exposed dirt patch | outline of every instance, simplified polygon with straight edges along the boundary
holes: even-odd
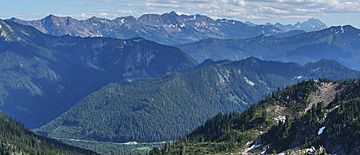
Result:
[[[280,102],[279,101],[275,101],[275,104],[271,106],[267,106],[265,109],[266,113],[269,114],[273,115],[274,116],[282,115],[283,111],[286,110],[286,107],[282,106],[280,106]]]
[[[319,102],[323,102],[324,106],[326,106],[332,101],[333,101],[336,95],[339,91],[341,91],[340,89],[336,89],[338,88],[338,84],[337,83],[329,82],[323,82],[318,85],[318,91],[314,92],[309,95],[309,103],[305,110],[305,113],[313,107],[311,106],[318,104]]]

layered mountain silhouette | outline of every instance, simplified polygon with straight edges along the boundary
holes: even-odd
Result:
[[[85,38],[65,36],[58,37],[46,35],[31,27],[22,25],[9,21],[0,21],[0,91],[0,109],[9,116],[23,123],[28,127],[37,127],[53,119],[64,112],[85,96],[107,84],[113,82],[130,81],[142,78],[163,76],[175,71],[179,71],[197,64],[194,60],[177,48],[158,44],[154,42],[139,38],[124,40],[108,38]]]
[[[300,30],[307,32],[315,31],[319,31],[327,28],[327,25],[322,22],[321,21],[317,19],[311,18],[306,21],[302,22],[298,22],[294,24],[288,24],[284,25],[279,23],[274,24],[274,26],[275,26],[286,32],[291,31],[296,31]],[[272,24],[268,24],[266,25],[270,25]]]
[[[40,20],[28,21],[14,18],[7,20],[0,20],[0,111],[22,123],[36,133],[45,136],[78,142],[100,141],[107,142],[151,142],[181,139],[173,143],[167,143],[162,150],[154,149],[149,154],[241,154],[302,153],[310,150],[319,153],[329,152],[335,154],[359,154],[358,115],[359,80],[350,80],[360,78],[360,42],[360,30],[349,25],[328,27],[317,19],[285,25],[279,23],[262,25],[225,19],[215,19],[202,15],[180,15],[174,12],[160,14],[146,14],[136,18],[131,16],[108,19],[94,17],[84,20],[50,15]],[[34,134],[4,115],[0,113],[0,143],[1,151],[41,154],[94,154],[93,152],[72,147]]]
[[[234,39],[254,37],[260,35],[271,35],[290,34],[292,33],[285,33],[292,30],[313,31],[320,30],[326,28],[325,24],[318,20],[312,19],[302,23],[298,23],[294,25],[269,24],[263,25],[257,25],[250,22],[242,22],[234,20],[220,19],[216,20],[206,16],[197,14],[195,15],[179,15],[173,11],[173,12],[161,14],[145,14],[137,18],[131,16],[123,17],[119,17],[112,20],[94,17],[84,20],[79,20],[69,17],[59,17],[51,15],[39,20],[30,21],[26,21],[14,18],[9,20],[23,24],[32,26],[44,33],[58,36],[65,35],[88,37],[113,37],[122,39],[129,38],[138,37],[138,36],[164,44],[181,44],[211,38]]]
[[[237,60],[246,58],[252,56],[268,60],[272,60],[288,62],[295,62],[303,64],[310,62],[317,61],[321,59],[333,59],[349,67],[356,69],[360,69],[360,45],[359,47],[360,39],[360,30],[354,27],[349,25],[345,26],[335,26],[319,31],[304,33],[300,33],[296,35],[288,37],[262,36],[246,39],[209,39],[177,46],[200,62],[207,59],[220,60],[226,59],[231,60]]]
[[[285,63],[261,60],[256,58],[250,58],[240,61],[221,61],[217,62],[207,61],[190,71],[182,73],[177,73],[161,78],[136,81],[127,84],[115,83],[110,84],[84,98],[69,110],[51,122],[36,130],[39,134],[60,138],[70,138],[91,140],[125,142],[130,141],[150,142],[155,141],[171,140],[183,136],[191,131],[208,119],[220,112],[240,112],[278,89],[303,80],[324,77],[331,79],[347,79],[360,77],[360,72],[349,69],[336,62],[329,60],[322,60],[315,63],[309,63],[303,66],[295,63]]]

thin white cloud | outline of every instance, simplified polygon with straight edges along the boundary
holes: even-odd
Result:
[[[114,1],[115,0],[96,0],[97,2],[110,3]]]
[[[100,12],[99,15],[102,16],[108,16],[110,14],[106,12]]]
[[[69,16],[78,19],[87,19],[95,16],[98,17],[109,19],[113,19],[117,17],[121,17],[131,15],[135,13],[131,10],[123,10],[115,11],[101,10],[97,10],[99,11],[91,12],[84,12],[79,14],[67,15],[61,15],[64,16]]]

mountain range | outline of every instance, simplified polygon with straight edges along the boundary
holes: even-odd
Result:
[[[360,72],[349,69],[334,61],[322,60],[315,63],[309,63],[303,66],[295,63],[285,63],[261,60],[256,58],[249,58],[241,61],[221,61],[217,62],[207,61],[189,71],[181,73],[175,73],[162,78],[142,80],[124,84],[120,83],[112,83],[93,93],[83,99],[70,109],[59,117],[44,126],[35,130],[37,133],[51,137],[68,139],[72,138],[89,140],[123,142],[133,141],[146,142],[172,140],[185,135],[208,119],[220,112],[237,112],[245,110],[250,106],[278,89],[295,83],[302,80],[324,77],[331,79],[348,79],[360,77]]]
[[[284,25],[279,23],[274,24],[274,26],[280,28],[281,30],[286,32],[291,31],[302,30],[306,32],[317,31],[319,31],[327,28],[327,25],[322,22],[321,21],[317,19],[311,18],[306,21],[302,22],[298,22],[294,24],[288,24]],[[273,25],[271,24],[265,24],[268,25]]]
[[[312,19],[294,24],[283,25],[278,23],[261,25],[225,19],[213,19],[204,15],[179,15],[174,12],[160,14],[146,14],[136,18],[131,16],[108,19],[94,17],[83,20],[51,15],[39,20],[27,21],[14,18],[0,21],[0,111],[6,115],[0,114],[0,139],[1,151],[40,154],[95,154],[94,152],[110,152],[110,149],[98,148],[106,147],[107,143],[176,141],[164,144],[162,149],[153,149],[149,154],[240,154],[301,153],[310,152],[340,154],[359,154],[358,115],[359,80],[348,80],[360,78],[360,30],[349,25],[328,27],[318,19]],[[66,143],[91,149],[92,151],[76,148],[42,136],[63,140]],[[38,135],[33,134],[14,120],[19,121]],[[94,144],[85,147],[85,143],[102,142],[101,146]]]
[[[283,89],[247,109],[241,113],[218,114],[188,135],[180,140],[172,144],[167,143],[162,150],[155,149],[149,154],[178,154],[180,153],[193,154],[275,154],[279,153],[286,154],[359,154],[359,134],[357,131],[359,128],[359,95],[359,80],[339,81],[331,81],[323,79],[315,81],[311,80]]]
[[[119,17],[112,20],[108,19],[94,17],[84,20],[79,20],[69,17],[59,17],[51,15],[39,20],[27,21],[13,18],[9,20],[22,24],[32,26],[44,33],[59,36],[66,35],[86,37],[111,37],[123,39],[138,37],[142,37],[146,39],[169,45],[188,43],[210,38],[233,39],[255,37],[261,35],[276,35],[280,36],[284,34],[293,34],[286,32],[294,30],[309,31],[315,31],[327,28],[327,26],[319,20],[313,19],[293,25],[289,24],[290,25],[275,24],[257,25],[250,22],[242,22],[234,20],[220,19],[213,19],[204,15],[179,15],[174,11],[162,14],[145,14],[137,18],[131,16],[123,17]]]
[[[140,78],[153,77],[158,77],[196,65],[195,61],[179,49],[172,47],[159,44],[140,38],[124,40],[109,38],[85,38],[65,36],[57,37],[44,34],[29,26],[22,25],[9,21],[0,21],[0,109],[9,116],[21,122],[30,128],[37,127],[53,119],[64,112],[85,96],[111,82],[122,82],[135,80]]]
[[[253,38],[243,39],[207,39],[187,44],[178,45],[178,47],[198,61],[201,62],[207,59],[220,60],[226,59],[229,60],[238,60],[253,56],[267,60],[272,60],[288,62],[296,62],[302,64],[309,62],[317,61],[321,59],[332,59],[342,63],[349,67],[356,69],[360,69],[360,48],[359,44],[360,40],[360,30],[354,27],[348,25],[346,26],[334,26],[323,30],[298,34],[291,36],[281,38],[273,36],[264,36],[264,35]]]

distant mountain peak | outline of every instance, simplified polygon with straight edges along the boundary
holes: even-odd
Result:
[[[212,59],[207,59],[205,60],[200,64],[211,64],[217,62]]]
[[[345,25],[343,26],[333,26],[327,29],[327,31],[333,32],[334,33],[338,35],[340,35],[346,33],[355,31],[359,31],[360,30],[350,25]],[[356,33],[355,35],[357,35]]]
[[[174,16],[178,16],[178,14],[174,11],[172,11],[168,13],[164,13],[166,14]]]
[[[307,24],[308,24],[312,26],[320,26],[327,27],[326,24],[324,24],[321,20],[313,18],[311,18],[299,24],[304,24],[302,25]]]
[[[263,60],[262,60],[256,57],[250,56],[252,57],[249,57],[243,60],[245,61],[256,62],[261,61],[265,61]]]
[[[53,25],[57,27],[61,27],[62,25],[62,23],[68,24],[73,22],[77,21],[77,20],[73,18],[68,16],[64,17],[54,16],[56,15],[51,14],[47,16],[48,17],[43,18],[44,26],[46,27],[50,27],[50,25]]]
[[[249,21],[245,21],[244,23],[251,26],[255,26],[257,25]]]
[[[310,18],[305,22],[322,22],[318,19],[314,18]]]
[[[351,70],[353,69],[348,68],[344,65],[340,63],[339,62],[332,59],[322,59],[313,63],[308,63],[304,65],[307,66],[311,66],[316,69],[313,70],[316,71],[322,71],[318,69],[322,68],[322,70],[340,70],[344,69]]]
[[[122,17],[118,17],[114,19],[112,20],[114,21],[116,21],[121,20],[119,21],[124,20],[136,20],[136,18],[132,16],[126,16]]]
[[[327,25],[318,19],[312,18],[310,18],[305,21],[301,22],[298,22],[294,24],[289,24],[285,25],[278,23],[277,23],[273,25],[281,29],[286,32],[296,30],[303,30],[308,32],[313,31],[317,31],[322,30],[327,28]]]
[[[94,16],[91,17],[87,19],[90,20],[95,20],[100,19],[98,17]]]
[[[344,65],[332,59],[321,59],[315,62],[310,62],[304,65],[309,65],[316,66],[323,65],[323,64],[335,66],[340,67],[346,68]]]
[[[14,21],[19,20],[21,19],[14,17],[13,17],[8,20]],[[0,20],[1,20],[1,19],[0,18]]]
[[[54,14],[50,14],[43,19],[55,19],[64,18],[66,17],[61,17],[53,15]]]
[[[343,27],[347,29],[358,29],[356,28],[351,25],[344,25]]]

